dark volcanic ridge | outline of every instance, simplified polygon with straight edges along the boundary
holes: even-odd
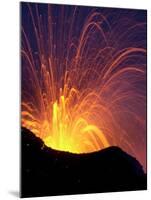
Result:
[[[141,164],[133,157],[128,154],[118,147],[114,146],[96,152],[90,153],[80,154],[76,154],[55,150],[47,147],[40,138],[36,137],[33,133],[26,129],[22,127],[21,136],[21,197],[45,196],[54,195],[77,194],[92,193],[105,192],[124,191],[139,190],[143,190],[147,189],[147,177],[143,170]]]

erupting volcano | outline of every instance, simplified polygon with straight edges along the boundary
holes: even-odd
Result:
[[[45,145],[54,149],[76,153],[85,153],[97,151],[107,147],[115,145],[120,147],[138,159],[146,170],[146,62],[146,11],[142,11],[122,9],[95,8],[78,6],[56,5],[22,3],[21,38],[21,45],[22,83],[21,87],[22,91],[21,106],[21,125],[29,130],[43,141]]]

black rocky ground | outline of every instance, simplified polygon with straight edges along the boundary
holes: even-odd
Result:
[[[133,157],[129,155],[119,148],[114,146],[101,150],[97,152],[85,154],[75,154],[54,150],[45,146],[41,139],[36,137],[35,135],[28,130],[22,127],[21,140],[21,197],[45,196],[50,195],[76,194],[89,193],[108,192],[119,191],[142,190],[147,189],[147,180],[146,175],[143,170],[139,162]]]

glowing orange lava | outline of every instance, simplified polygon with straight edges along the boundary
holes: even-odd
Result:
[[[107,139],[105,137],[101,131],[97,127],[97,126],[90,124],[83,118],[79,116],[74,116],[74,118],[73,118],[68,110],[67,106],[68,106],[64,96],[61,96],[60,99],[59,103],[55,102],[53,105],[52,120],[52,130],[49,130],[50,132],[49,136],[44,139],[45,144],[50,147],[57,149],[62,150],[78,153],[92,151],[94,151],[94,149],[100,149],[100,146],[97,145],[97,142],[95,145],[95,139],[94,137],[94,142],[90,142],[90,138],[93,138],[93,134],[96,133],[102,142],[102,143],[105,147],[109,146]],[[84,136],[87,135],[87,137]]]
[[[23,111],[22,114],[23,118],[22,125],[28,128],[38,136],[42,138],[44,142],[47,146],[55,149],[77,153],[90,152],[98,150],[101,148],[108,147],[109,143],[103,132],[95,124],[91,122],[89,118],[92,111],[98,105],[90,99],[95,100],[93,93],[88,95],[82,102],[75,102],[72,104],[75,99],[79,100],[78,91],[73,88],[69,91],[68,98],[60,94],[59,101],[51,102],[45,114],[50,116],[50,118],[44,119],[38,123],[36,120],[27,120],[27,116],[31,117],[29,113]],[[22,106],[28,107],[28,105],[26,104]],[[87,109],[84,108],[87,107]]]

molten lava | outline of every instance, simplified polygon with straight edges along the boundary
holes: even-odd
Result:
[[[84,102],[79,102],[74,105],[70,109],[70,103],[76,98],[73,96],[78,94],[76,90],[72,88],[69,97],[66,98],[62,95],[60,95],[59,102],[56,101],[51,103],[48,109],[45,114],[52,117],[43,120],[37,123],[36,120],[27,120],[26,116],[30,117],[30,113],[22,112],[22,116],[24,116],[21,124],[29,129],[38,136],[42,138],[45,144],[49,147],[60,150],[65,151],[76,153],[90,152],[98,150],[102,147],[108,147],[109,143],[107,139],[101,130],[94,123],[90,123],[88,119],[91,113],[89,110],[93,109],[94,103],[89,104],[87,110],[80,110],[87,105],[85,105],[89,100],[86,98]]]
[[[60,98],[59,105],[56,101],[53,105],[52,120],[51,125],[52,123],[52,130],[50,130],[49,136],[44,139],[45,144],[50,147],[61,150],[68,151],[76,153],[80,153],[85,152],[94,151],[94,149],[100,149],[100,147],[93,137],[93,134],[97,134],[104,147],[108,147],[109,145],[108,141],[107,140],[101,131],[97,127],[97,126],[90,124],[83,118],[79,116],[71,116],[71,112],[67,110],[66,106],[66,101],[63,95]],[[87,135],[86,137],[84,136]]]

